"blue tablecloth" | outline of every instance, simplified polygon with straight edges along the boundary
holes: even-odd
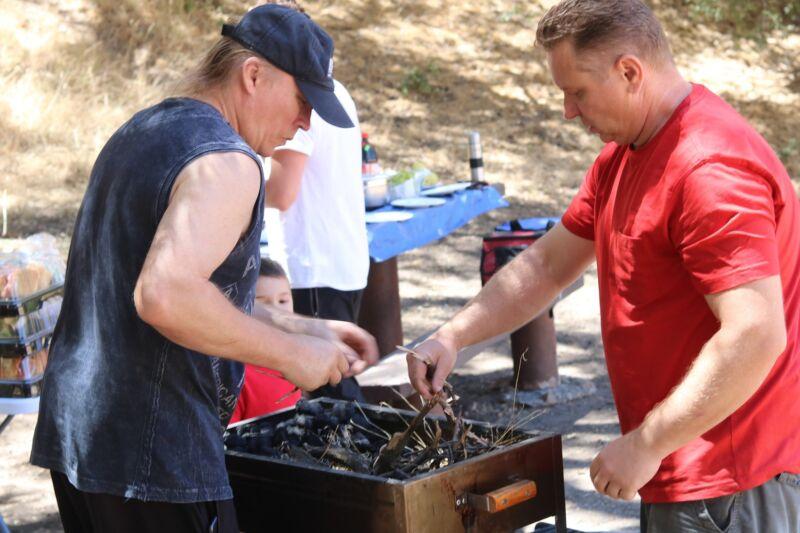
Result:
[[[370,256],[373,261],[382,262],[405,252],[425,245],[446,236],[476,217],[491,210],[509,205],[496,189],[488,186],[481,189],[464,190],[446,198],[446,203],[442,206],[419,209],[400,209],[398,210],[411,212],[414,216],[409,220],[401,222],[368,223],[367,228]],[[386,206],[377,211],[390,211],[398,209],[390,206]]]

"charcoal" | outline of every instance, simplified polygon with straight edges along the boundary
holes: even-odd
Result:
[[[304,463],[308,463],[314,465],[318,465],[318,460],[302,447],[287,445],[289,444],[284,443],[281,448],[281,452],[285,454],[286,458],[293,459]]]
[[[345,466],[354,471],[362,473],[370,473],[370,464],[363,455],[343,447],[335,447],[329,446],[327,447],[307,447],[307,451],[313,456],[319,459],[326,459],[341,466]]]
[[[306,414],[316,418],[320,415],[324,413],[324,407],[319,403],[313,403],[303,399],[300,399],[295,406],[296,412],[300,414]]]
[[[337,426],[340,425],[341,421],[339,417],[332,413],[324,413],[316,418],[320,423],[320,427],[324,427],[328,428],[333,429]]]
[[[337,418],[340,423],[345,422],[349,420],[352,413],[348,414],[347,403],[338,403],[333,406],[332,411],[333,416]]]
[[[356,409],[354,403],[350,402],[346,403],[336,403],[327,414],[333,426],[345,424],[349,423],[354,416]]]
[[[316,425],[316,420],[313,416],[309,416],[300,414],[295,416],[293,420],[293,425],[297,426],[310,429]]]
[[[253,454],[259,453],[259,442],[257,436],[253,436],[246,439],[246,451],[249,453],[255,453]]]
[[[302,427],[294,426],[288,426],[286,429],[286,440],[293,445],[300,445],[303,441],[306,435],[306,431]]]
[[[273,451],[272,444],[272,433],[267,433],[265,434],[259,434],[257,438],[253,439],[256,443],[256,453],[267,455],[272,455]]]
[[[350,418],[350,423],[362,427],[369,427],[370,423],[369,419],[363,414],[359,411],[354,413]]]
[[[226,437],[225,442],[225,446],[229,449],[237,451],[243,450],[246,446],[246,440],[236,432],[232,432]]]
[[[288,440],[288,429],[291,425],[286,421],[277,424],[274,429],[274,433],[273,442],[283,442]]]
[[[355,446],[362,450],[368,449],[372,448],[372,445],[368,437],[367,437],[362,433],[358,432],[351,435],[351,440]]]
[[[306,438],[304,442],[309,445],[316,446],[321,446],[325,444],[326,440],[321,436],[317,433],[312,433],[306,432]]]
[[[425,414],[433,405],[427,405],[410,423],[411,431],[397,431],[403,426],[387,425],[384,419],[369,420],[367,412],[358,409],[355,402],[336,402],[332,404],[302,400],[297,403],[294,416],[277,423],[267,418],[228,432],[224,438],[225,448],[272,457],[404,480],[513,443],[516,437],[505,432],[498,440],[490,433],[478,434],[476,429],[465,425],[460,415],[455,414],[449,404],[445,404],[446,423],[424,421]],[[392,432],[391,447],[387,436]]]

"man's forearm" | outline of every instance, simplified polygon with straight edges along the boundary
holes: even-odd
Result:
[[[459,350],[465,347],[518,328],[529,321],[553,302],[560,291],[576,279],[594,259],[594,242],[579,237],[560,225],[556,225],[510,263],[495,274],[483,290],[428,339],[418,346],[417,351],[429,361],[434,374],[419,360],[408,356],[409,377],[414,388],[426,399],[441,391],[447,376],[453,369],[457,361]]]
[[[252,316],[262,322],[279,329],[287,333],[299,334],[303,334],[335,341],[336,337],[326,325],[325,320],[314,319],[297,314],[284,311],[271,306],[255,303],[254,306]]]
[[[759,332],[745,330],[727,331],[723,327],[705,345],[681,383],[659,404],[648,415],[637,431],[643,444],[656,450],[663,458],[711,429],[730,415],[752,396],[765,379],[782,349],[780,343],[776,344]]]
[[[143,319],[170,340],[185,347],[199,352],[275,369],[281,371],[286,360],[294,351],[295,342],[292,336],[276,328],[269,326],[239,310],[208,280],[177,279],[168,289],[161,288],[156,295],[148,298],[146,289],[137,288],[135,295],[137,310]]]
[[[546,308],[558,295],[582,270],[578,270],[574,275],[560,276],[553,273],[545,255],[535,245],[530,247],[514,260],[494,275],[480,293],[441,328],[439,334],[448,336],[455,341],[459,349],[474,344],[503,333],[515,330],[529,321]]]

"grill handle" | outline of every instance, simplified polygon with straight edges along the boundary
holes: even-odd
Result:
[[[531,499],[537,495],[537,489],[535,481],[525,480],[520,480],[511,484],[482,495],[468,493],[456,499],[456,508],[468,506],[476,510],[491,513],[499,512]]]

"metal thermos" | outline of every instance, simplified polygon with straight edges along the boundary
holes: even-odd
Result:
[[[484,181],[484,172],[482,150],[480,138],[480,134],[476,131],[469,132],[469,160],[471,172],[471,182]]]

